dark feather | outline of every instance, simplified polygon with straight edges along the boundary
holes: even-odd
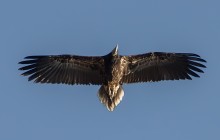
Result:
[[[169,53],[157,52],[153,52],[151,53],[141,54],[139,55],[127,56],[128,63],[128,67],[130,68],[131,73],[127,75],[125,75],[123,79],[123,83],[147,82],[151,81],[172,80],[187,79],[191,80],[192,78],[189,76],[199,77],[197,73],[203,73],[203,72],[199,67],[205,68],[205,65],[201,64],[201,62],[207,62],[203,59],[201,59],[199,55],[191,53]]]
[[[102,74],[104,67],[104,61],[102,57],[89,57],[85,56],[67,55],[51,55],[49,56],[28,56],[24,58],[28,60],[25,60],[18,63],[27,65],[20,68],[18,69],[21,70],[25,70],[25,72],[21,75],[28,76],[29,76],[29,80],[33,80],[38,83],[55,83],[76,84],[101,84],[103,83]]]

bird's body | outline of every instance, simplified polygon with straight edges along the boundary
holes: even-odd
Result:
[[[124,92],[121,85],[123,84],[123,83],[122,79],[124,74],[127,72],[125,70],[126,64],[125,60],[124,62],[124,57],[119,56],[118,53],[118,47],[116,47],[112,52],[105,56],[104,57],[104,70],[105,68],[104,80],[103,84],[99,90],[98,95],[101,102],[107,106],[108,110],[113,111],[114,108],[119,104],[122,99],[124,95]]]
[[[66,55],[33,56],[28,56],[25,61],[21,61],[20,64],[25,64],[28,66],[21,67],[20,70],[28,70],[21,75],[25,76],[30,75],[29,80],[34,80],[38,83],[48,83],[79,84],[86,84],[101,85],[98,94],[100,101],[106,106],[109,111],[113,111],[115,107],[119,104],[125,94],[122,87],[123,83],[128,83],[145,82],[167,80],[191,79],[190,75],[191,76],[198,77],[200,76],[195,72],[203,72],[199,67],[205,68],[205,66],[198,62],[206,62],[205,60],[201,59],[199,55],[194,54],[190,53],[173,53],[155,52],[129,56],[122,56],[118,54],[118,45],[109,54],[102,56],[88,56]]]

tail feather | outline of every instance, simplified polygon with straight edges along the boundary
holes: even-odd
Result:
[[[121,102],[124,95],[124,92],[122,86],[120,85],[116,92],[116,93],[111,94],[109,88],[106,86],[102,85],[99,90],[98,95],[99,99],[101,102],[102,103],[106,106],[109,111],[113,111],[116,106],[120,103],[120,100]]]

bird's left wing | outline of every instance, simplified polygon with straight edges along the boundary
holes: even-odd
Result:
[[[207,62],[203,59],[201,59],[199,55],[190,53],[173,53],[155,52],[151,52],[153,53],[148,53],[144,54],[129,56],[125,56],[125,59],[127,63],[127,68],[129,72],[123,77],[122,82],[125,83],[145,82],[167,80],[192,79],[191,78],[190,76],[199,77],[197,73],[203,73],[203,71],[199,68],[205,68],[205,66],[200,62]]]
[[[47,55],[43,56],[28,56],[24,58],[27,59],[18,63],[27,65],[18,69],[27,71],[22,74],[22,75],[27,76],[29,76],[29,81],[33,80],[38,83],[50,83],[77,84],[91,84],[98,85],[102,84],[103,81],[102,72],[103,74],[104,60],[102,57],[94,56],[87,56],[67,55]]]

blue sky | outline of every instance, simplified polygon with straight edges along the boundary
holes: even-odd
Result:
[[[0,140],[46,140],[50,139],[57,140],[87,139],[102,140],[123,139],[132,140],[136,139],[165,140],[208,140],[220,140],[220,102],[219,81],[220,21],[220,1],[216,0],[125,0],[114,0],[110,1],[102,0],[61,0],[40,0],[36,1],[30,0],[0,0],[0,19],[1,74],[0,113]],[[125,96],[114,112],[110,112],[98,101],[97,92],[100,86],[76,86],[41,84],[36,84],[27,81],[27,77],[20,76],[21,71],[16,70],[20,67],[17,63],[28,55],[61,54],[96,55],[106,55],[118,42],[120,55],[135,54],[153,51],[178,52],[189,52],[196,53],[208,61],[205,74],[201,74],[201,78],[195,78],[191,81],[171,81],[165,82],[124,85]]]

